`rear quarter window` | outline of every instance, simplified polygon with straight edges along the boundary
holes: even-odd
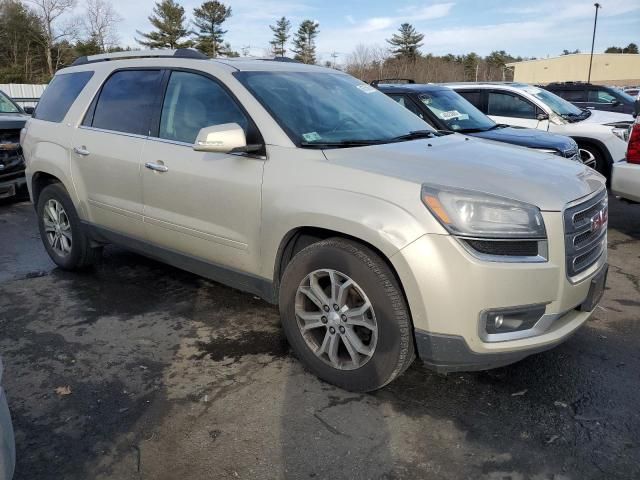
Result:
[[[62,121],[66,115],[69,109],[85,86],[93,76],[94,72],[90,71],[84,71],[72,73],[60,74],[55,76],[45,90],[38,103],[34,113],[33,117],[37,119],[58,123]]]

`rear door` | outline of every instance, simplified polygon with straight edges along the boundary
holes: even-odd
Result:
[[[261,155],[213,153],[193,151],[193,144],[201,128],[229,123],[237,123],[244,129],[248,142],[254,144],[264,143],[250,118],[231,93],[216,79],[207,75],[190,71],[173,70],[167,77],[162,108],[153,136],[146,141],[143,157],[142,179],[144,200],[144,216],[145,228],[149,241],[158,246],[229,268],[248,272],[255,271],[259,250],[258,238],[260,227],[261,188],[265,157]]]
[[[520,127],[533,128],[544,130],[548,130],[548,120],[538,120],[537,115],[542,112],[530,101],[517,93],[499,90],[489,90],[487,93],[487,115],[497,123]]]
[[[159,100],[162,70],[156,69],[127,69],[113,72],[103,85],[93,101],[81,125],[74,134],[71,154],[74,179],[87,201],[89,220],[95,225],[136,238],[144,238],[144,231],[142,217],[142,194],[140,168],[140,160],[145,141],[149,133],[154,106]]]

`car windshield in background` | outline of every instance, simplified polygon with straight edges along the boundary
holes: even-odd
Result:
[[[632,103],[635,102],[635,98],[629,94],[629,93],[615,87],[614,92],[622,102]]]
[[[295,72],[260,72],[239,72],[234,74],[274,117],[296,144],[305,147],[346,147],[406,140],[427,136],[435,132],[429,125],[385,95],[374,88],[354,78],[344,74]]]
[[[450,89],[444,90],[445,89],[421,94],[419,98],[424,105],[439,119],[445,123],[449,129],[455,131],[463,133],[467,132],[484,131],[490,130],[496,127],[496,123],[486,116],[463,97]]]
[[[10,99],[4,94],[0,91],[0,113],[19,113],[20,111]]]
[[[547,105],[553,112],[562,117],[578,117],[584,115],[583,111],[569,102],[549,91],[536,87],[526,85],[524,86],[519,86],[520,89],[532,95]]]

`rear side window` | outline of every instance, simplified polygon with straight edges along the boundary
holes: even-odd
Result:
[[[535,106],[518,96],[500,92],[489,92],[488,97],[488,115],[532,119],[536,118],[536,111]]]
[[[482,103],[482,94],[480,91],[460,90],[456,90],[457,93],[463,97],[477,108],[481,110],[484,110]]]
[[[567,90],[563,91],[552,91],[569,102],[586,102],[585,90]]]
[[[60,122],[63,120],[71,106],[93,75],[92,71],[85,71],[63,74],[59,74],[55,76],[45,90],[38,103],[35,111],[32,117],[42,120],[53,122]]]
[[[157,96],[162,74],[160,70],[125,70],[116,72],[110,76],[102,88],[94,110],[91,126],[102,129],[148,136],[155,102]]]
[[[159,133],[160,138],[193,144],[201,128],[229,123],[237,123],[248,133],[249,121],[233,99],[217,82],[200,75],[186,72],[174,71],[171,75],[167,88],[163,105]]]

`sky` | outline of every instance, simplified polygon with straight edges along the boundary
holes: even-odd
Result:
[[[450,53],[464,54],[472,51],[484,56],[495,50],[505,50],[514,56],[539,57],[556,56],[564,50],[590,52],[595,7],[591,0],[462,0],[440,1],[346,0],[223,0],[232,10],[232,15],[224,25],[228,32],[225,37],[238,52],[247,47],[251,55],[264,55],[273,34],[268,26],[283,15],[290,19],[294,30],[303,19],[310,19],[320,23],[320,32],[317,38],[317,53],[321,61],[329,60],[335,51],[339,64],[359,44],[386,47],[387,41],[403,22],[408,22],[425,35],[422,52],[438,55]],[[640,45],[640,0],[600,0],[602,8],[599,12],[595,51],[602,51],[609,46],[626,46],[630,41]],[[121,44],[136,47],[136,30],[151,31],[151,26],[147,19],[154,6],[154,0],[112,0],[113,6],[124,19],[118,27]],[[189,18],[194,7],[198,6],[202,0],[177,0],[184,7]]]

